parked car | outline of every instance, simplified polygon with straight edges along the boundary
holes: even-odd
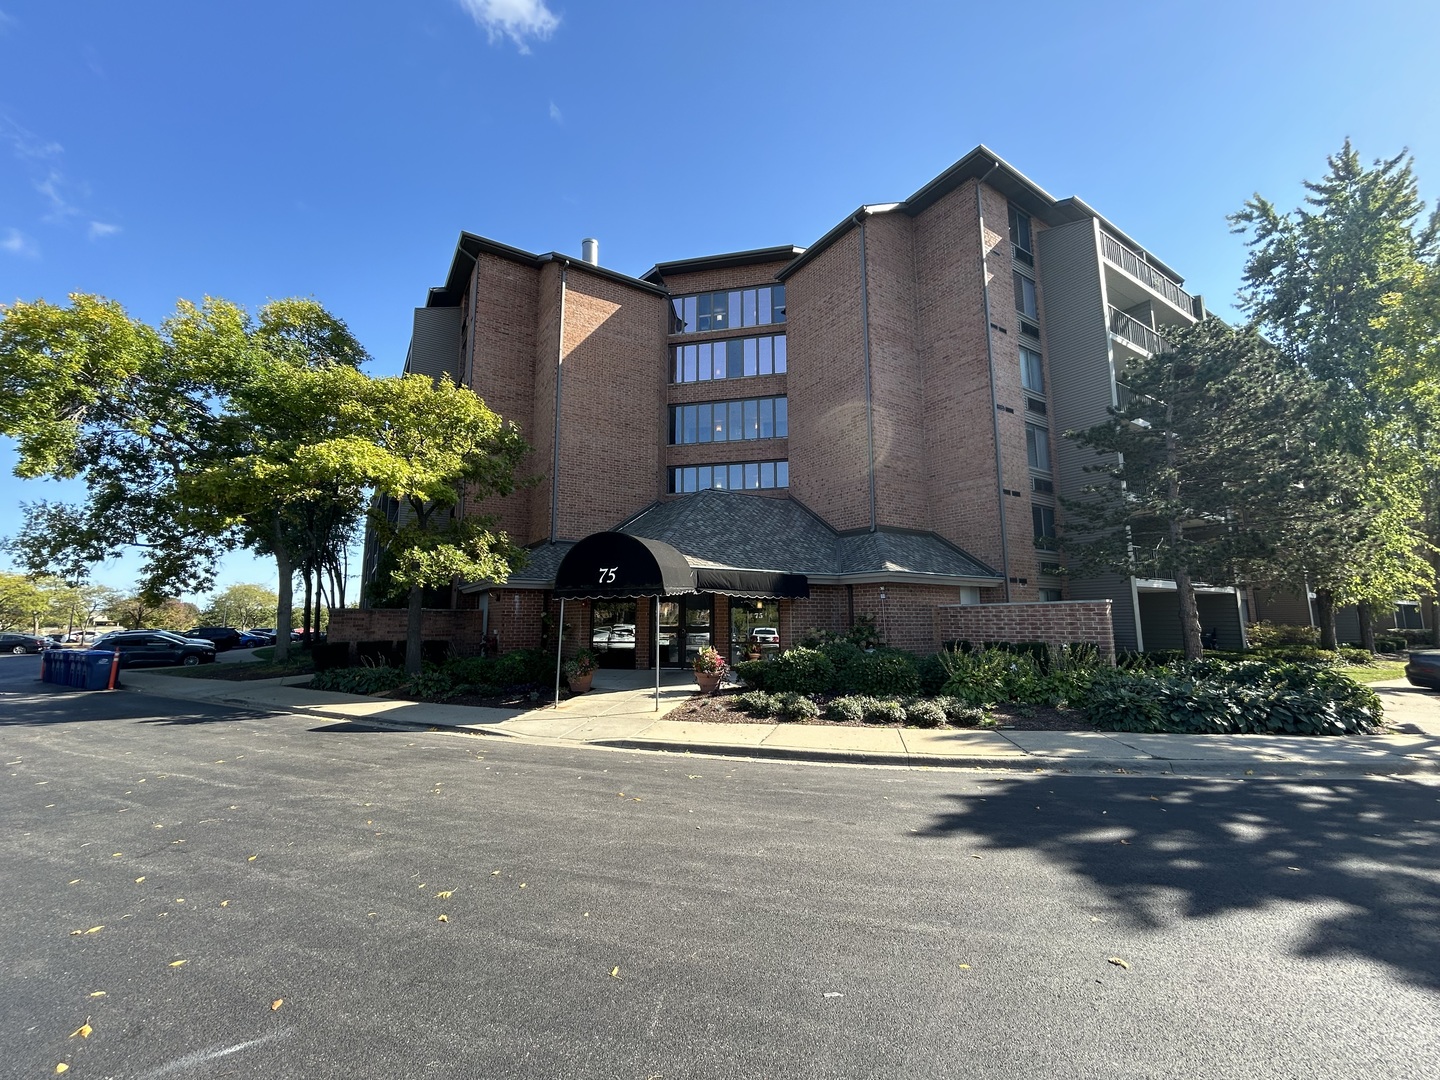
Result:
[[[226,651],[235,647],[240,639],[240,630],[229,627],[210,627],[203,626],[193,628],[185,633],[185,637],[208,640],[215,644],[216,651]]]
[[[120,653],[119,664],[124,667],[154,664],[191,666],[214,662],[216,657],[215,645],[208,640],[187,638],[167,631],[142,630],[138,631],[122,631],[104,635],[93,644],[96,649],[115,650]]]
[[[755,627],[750,630],[749,640],[753,643],[763,645],[779,645],[780,640],[778,629],[771,627]]]
[[[263,634],[253,631],[243,631],[240,635],[239,639],[235,646],[237,648],[246,649],[259,647],[273,644],[273,636]]]
[[[1409,661],[1404,669],[1407,680],[1414,686],[1440,691],[1440,650],[1417,650],[1409,652]]]
[[[9,633],[0,633],[0,651],[16,654],[37,653],[51,646],[48,639],[29,634]]]
[[[634,650],[636,646],[636,628],[634,624],[616,624],[612,627],[607,643],[607,648],[614,650]]]

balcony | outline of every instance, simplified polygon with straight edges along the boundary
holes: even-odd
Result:
[[[1101,237],[1103,258],[1138,280],[1187,315],[1198,318],[1198,306],[1194,297],[1151,265],[1139,254],[1133,251],[1103,231]]]
[[[1111,305],[1110,310],[1109,328],[1112,334],[1142,352],[1153,355],[1168,351],[1170,346],[1166,339],[1148,326]]]

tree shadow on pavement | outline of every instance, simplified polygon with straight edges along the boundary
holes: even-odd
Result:
[[[1105,891],[1117,910],[1145,927],[1162,928],[1183,921],[1269,907],[1287,901],[1323,908],[1308,920],[1295,953],[1304,958],[1357,955],[1388,965],[1411,984],[1440,989],[1440,787],[1407,781],[1263,780],[1232,781],[1075,777],[999,780],[980,795],[947,795],[955,806],[918,835],[931,838],[961,838],[992,850],[1031,850]]]
[[[56,725],[107,721],[164,724],[224,723],[256,719],[269,715],[262,711],[223,705],[149,698],[141,695],[104,691],[78,691],[70,688],[47,687],[39,690],[0,696],[0,728]]]

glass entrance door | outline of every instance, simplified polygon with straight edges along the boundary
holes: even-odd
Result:
[[[702,648],[713,644],[713,597],[708,594],[663,598],[659,605],[659,638],[661,665],[667,667],[690,667],[696,655]]]
[[[632,599],[616,600],[596,600],[592,607],[591,649],[596,652],[601,668],[635,668],[637,602]]]

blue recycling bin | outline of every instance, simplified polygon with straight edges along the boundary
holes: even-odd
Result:
[[[90,690],[103,690],[108,688],[113,657],[113,652],[104,650],[72,650],[50,649],[42,653],[42,681],[52,684]]]

